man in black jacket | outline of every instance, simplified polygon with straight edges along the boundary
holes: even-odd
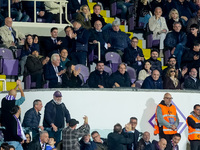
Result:
[[[96,70],[92,72],[91,72],[89,77],[88,80],[89,87],[94,88],[107,88],[108,86],[108,82],[107,84],[109,75],[108,73],[104,71],[104,62],[100,61],[98,63],[97,61]]]
[[[162,71],[162,66],[161,61],[157,60],[157,59],[159,55],[159,53],[157,49],[152,49],[151,51],[151,55],[150,59],[147,60],[150,61],[151,65],[151,70],[153,71],[154,70],[158,70],[160,73],[161,75]]]
[[[107,139],[101,138],[99,133],[97,131],[93,131],[91,134],[92,138],[93,138],[93,142],[96,144],[97,150],[107,150]]]
[[[193,67],[189,73],[189,77],[186,78],[184,82],[184,88],[187,89],[193,89],[196,90],[194,89],[199,90],[200,88],[200,81],[197,77],[197,70],[194,68]]]
[[[62,103],[62,95],[60,91],[55,91],[53,95],[53,100],[52,100],[45,105],[45,111],[44,116],[43,125],[46,131],[48,131],[50,137],[54,137],[56,139],[56,143],[57,145],[59,141],[60,143],[61,137],[61,132],[64,127],[64,123],[65,119],[67,124],[71,118],[70,119],[70,114],[64,103]]]
[[[127,150],[127,145],[132,143],[134,139],[134,134],[132,133],[127,133],[129,132],[133,129],[131,129],[131,124],[129,124],[131,123],[127,124],[125,128],[126,130],[126,136],[125,134],[121,134],[122,132],[122,126],[120,124],[116,124],[114,127],[114,128],[113,132],[108,134],[108,141],[107,139],[108,145],[108,150]]]

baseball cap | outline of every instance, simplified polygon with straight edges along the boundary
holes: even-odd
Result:
[[[72,127],[76,125],[76,124],[80,124],[78,123],[80,122],[75,119],[70,119],[69,122],[69,126]]]
[[[55,91],[53,95],[53,96],[58,97],[62,97],[62,95],[60,91]]]

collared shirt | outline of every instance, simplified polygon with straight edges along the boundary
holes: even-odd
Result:
[[[57,42],[57,38],[52,38],[51,36],[51,38],[53,41],[55,45]]]
[[[11,31],[12,39],[13,37],[13,42],[15,42],[15,36],[14,38],[12,27],[8,27],[7,25],[7,28]]]
[[[78,0],[79,4],[81,4],[81,0]]]
[[[42,143],[40,140],[40,143],[42,150],[45,150],[45,143]]]
[[[195,78],[191,76],[190,77],[196,82],[197,82],[197,78]]]
[[[56,73],[56,75],[58,78],[58,82],[61,83],[62,83],[62,78],[58,75],[59,71],[58,72],[58,67],[53,65],[53,67]]]

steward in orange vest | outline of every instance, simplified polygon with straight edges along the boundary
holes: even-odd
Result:
[[[188,139],[190,142],[190,144],[191,150],[196,150],[200,149],[200,105],[198,104],[197,103],[194,107],[194,111],[191,112],[191,115],[188,116],[186,122],[188,126]]]
[[[179,119],[177,115],[176,107],[175,106],[171,104],[172,99],[171,94],[167,93],[164,96],[164,100],[162,100],[158,106],[157,105],[155,116],[155,122],[156,122],[154,126],[155,131],[154,132],[155,136],[157,134],[159,134],[159,138],[165,138],[169,144],[169,142],[170,142],[173,136],[173,135],[177,133],[177,127],[179,124]]]

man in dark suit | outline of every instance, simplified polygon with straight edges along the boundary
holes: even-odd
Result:
[[[61,48],[61,46],[62,42],[60,38],[58,38],[58,28],[54,27],[53,28],[52,27],[50,31],[51,33],[51,37],[47,38],[44,43],[45,53],[46,56],[51,57],[52,54],[55,53],[59,53],[59,51]]]
[[[134,139],[134,134],[132,133],[127,133],[130,132],[132,130],[131,125],[130,123],[126,125],[125,129],[126,131],[124,134],[120,134],[122,133],[122,126],[120,124],[116,124],[114,127],[114,132],[108,134],[108,141],[107,139],[108,146],[108,150],[127,150],[127,145],[132,143]],[[125,134],[125,133],[126,133],[126,137]]]
[[[197,77],[197,70],[194,68],[193,67],[189,73],[189,77],[185,79],[184,84],[184,88],[187,89],[196,89],[196,90],[200,89],[200,81]]]
[[[41,131],[40,134],[40,138],[37,140],[32,141],[29,145],[28,150],[45,150],[46,148],[46,144],[48,143],[49,137],[48,132],[46,131]]]
[[[69,2],[67,6],[68,6],[68,12],[72,14],[73,19],[77,18],[76,17],[76,13],[79,12],[81,6],[84,5],[88,5],[88,4],[87,0],[69,0]]]
[[[45,80],[49,80],[49,88],[60,88],[62,84],[62,78],[61,78],[63,73],[65,72],[62,67],[58,66],[60,65],[60,58],[59,54],[53,54],[51,57],[51,63],[46,64],[44,67],[44,76]]]
[[[95,21],[94,25],[94,29],[90,30],[90,34],[89,41],[91,43],[93,43],[89,45],[89,50],[93,50],[94,48],[94,52],[97,56],[98,52],[97,41],[101,42],[100,43],[101,53],[101,60],[104,60],[106,51],[110,46],[110,44],[108,42],[108,38],[109,36],[107,31],[102,31],[102,22],[98,20],[96,21]]]
[[[81,23],[77,20],[73,22],[74,31],[75,32],[70,35],[71,40],[72,39],[73,39],[72,44],[72,48],[73,50],[71,56],[72,60],[77,63],[80,64],[86,65],[87,54],[88,50],[89,31],[82,27]]]
[[[178,144],[181,139],[181,135],[179,133],[175,133],[177,134],[174,134],[170,144],[167,144],[167,148],[166,146],[165,150],[179,150],[179,148]]]

